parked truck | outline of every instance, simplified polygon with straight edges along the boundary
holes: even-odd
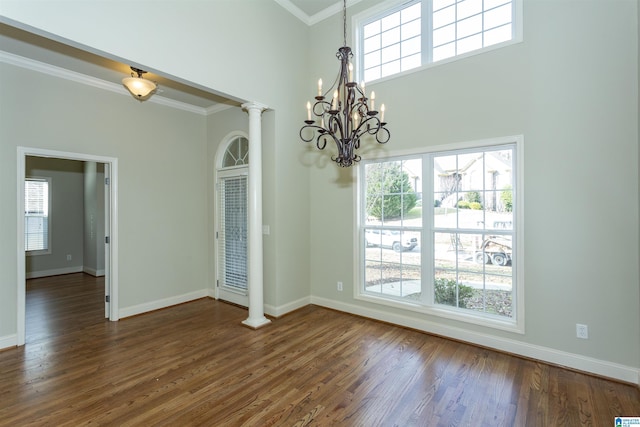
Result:
[[[474,255],[474,258],[477,263],[492,264],[499,266],[504,266],[511,265],[512,255],[512,242],[510,238],[498,235],[489,235],[478,245]]]

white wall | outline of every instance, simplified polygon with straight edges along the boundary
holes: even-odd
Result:
[[[321,301],[387,319],[403,317],[406,323],[428,330],[453,332],[464,338],[519,351],[580,363],[586,359],[614,372],[621,364],[627,380],[636,381],[640,357],[640,320],[638,258],[638,3],[634,1],[525,1],[523,43],[370,85],[380,103],[385,100],[391,140],[383,150],[395,151],[518,134],[524,135],[525,334],[513,334],[431,316],[408,313],[353,300],[355,223],[334,218],[354,218],[354,181],[350,173],[331,166],[311,168],[311,229],[311,293]],[[335,19],[315,26],[311,31],[314,41],[338,24]],[[589,341],[575,338],[575,323],[589,324]],[[335,283],[343,280],[346,291],[337,293]],[[350,14],[367,7],[368,2],[361,2]],[[324,206],[331,206],[332,215],[325,215]]]

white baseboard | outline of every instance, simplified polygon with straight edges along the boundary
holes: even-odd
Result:
[[[271,316],[278,317],[308,305],[312,303],[310,297],[305,297],[300,299],[277,307],[272,305],[266,304],[264,305],[264,309],[265,313]]]
[[[7,335],[7,336],[0,337],[0,350],[3,349],[12,347],[16,347],[18,342],[16,333],[11,335]]]
[[[120,319],[148,312],[164,308],[209,296],[209,290],[205,289],[196,291],[159,300],[149,302],[129,307],[119,309],[119,317]]]
[[[525,343],[519,341],[470,331],[429,321],[367,308],[324,298],[311,296],[311,303],[317,305],[414,329],[462,341],[553,364],[633,384],[640,385],[640,369],[615,363],[566,352],[546,347]]]
[[[83,272],[91,275],[95,277],[100,277],[105,276],[105,270],[103,269],[97,270],[90,267],[84,266],[83,268]]]
[[[52,276],[68,274],[83,272],[83,266],[75,266],[71,267],[56,269],[37,271],[27,272],[25,276],[27,280],[28,279],[45,277]]]

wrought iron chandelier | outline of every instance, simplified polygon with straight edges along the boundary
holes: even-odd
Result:
[[[381,104],[379,112],[375,108],[375,92],[371,91],[370,100],[366,95],[364,81],[359,85],[353,81],[353,67],[350,61],[353,55],[350,47],[346,46],[347,25],[346,20],[346,0],[343,1],[343,17],[344,39],[343,47],[339,48],[336,56],[340,61],[340,70],[334,83],[326,92],[322,92],[322,78],[318,82],[318,94],[315,98],[315,103],[307,102],[307,119],[300,131],[300,136],[303,141],[310,142],[315,139],[317,148],[323,150],[329,141],[335,142],[338,152],[337,156],[332,158],[340,167],[349,167],[362,159],[355,151],[360,148],[361,138],[367,135],[375,136],[376,141],[382,145],[390,140],[390,133],[385,126],[384,117],[385,105]],[[313,132],[304,132],[308,129],[317,130],[317,134]],[[305,133],[311,133],[311,137],[305,137]],[[325,98],[328,94],[332,94],[330,99]]]

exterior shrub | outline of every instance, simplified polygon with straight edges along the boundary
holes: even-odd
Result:
[[[473,210],[482,210],[482,204],[478,202],[470,202],[469,204],[469,208]]]
[[[443,278],[439,278],[434,280],[435,296],[435,302],[439,304],[443,304],[462,308],[466,308],[467,303],[473,294],[473,288],[469,286],[458,283],[455,280]],[[456,305],[456,287],[457,289],[458,302]]]
[[[470,208],[470,204],[468,201],[464,200],[459,200],[461,201],[458,201],[456,206],[461,209],[468,209]]]
[[[470,191],[465,194],[465,200],[471,203],[475,202],[477,203],[481,203],[481,200],[480,193],[479,193],[475,191]]]

